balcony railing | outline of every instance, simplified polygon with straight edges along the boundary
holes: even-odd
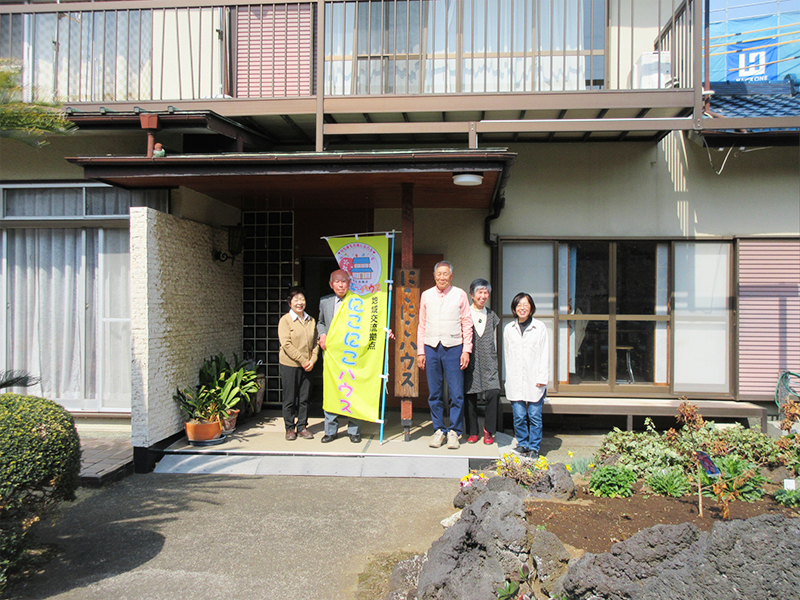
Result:
[[[0,58],[20,67],[30,98],[73,103],[192,100],[218,98],[293,98],[314,96],[319,88],[328,96],[553,92],[678,87],[693,87],[693,1],[594,0],[332,0],[325,3],[320,27],[315,2],[294,2],[191,6],[180,0],[168,2],[94,2],[91,10],[70,10],[69,4],[0,5]],[[317,32],[324,32],[324,68],[317,69]]]

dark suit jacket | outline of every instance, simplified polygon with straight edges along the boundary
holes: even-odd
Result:
[[[336,296],[334,293],[321,297],[319,309],[319,317],[317,326],[318,336],[327,335],[329,327],[333,320],[336,302]]]

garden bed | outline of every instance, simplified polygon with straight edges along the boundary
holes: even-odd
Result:
[[[615,498],[595,497],[586,488],[587,482],[577,481],[578,495],[576,501],[564,501],[529,499],[525,501],[528,521],[532,526],[541,525],[554,534],[564,543],[587,552],[598,553],[608,551],[612,544],[626,539],[641,530],[660,524],[692,523],[702,530],[710,531],[714,523],[721,520],[721,510],[714,499],[703,498],[704,516],[699,518],[697,496],[693,495],[675,498],[646,494],[641,488],[641,484],[637,484],[634,495],[628,498]],[[764,514],[782,514],[791,518],[800,517],[800,511],[777,504],[770,493],[757,502],[734,501],[729,504],[732,519],[745,519]],[[767,491],[772,492],[778,486],[770,486]]]

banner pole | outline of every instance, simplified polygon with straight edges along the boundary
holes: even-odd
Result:
[[[381,414],[380,435],[379,444],[383,444],[384,427],[385,419],[385,406],[386,394],[388,383],[388,347],[389,343],[388,330],[390,327],[392,294],[393,286],[393,262],[396,231],[392,230],[392,238],[390,254],[388,278],[392,281],[389,285],[388,294],[387,316],[386,325],[386,339],[384,352],[384,373],[381,400]]]

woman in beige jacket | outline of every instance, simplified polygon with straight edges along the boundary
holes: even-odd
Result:
[[[279,361],[283,392],[282,405],[286,431],[286,440],[295,440],[298,436],[307,439],[313,439],[313,435],[307,427],[308,408],[312,384],[311,372],[317,360],[319,351],[315,320],[305,312],[306,302],[303,288],[294,287],[289,290],[287,299],[290,309],[280,320],[278,326],[278,335],[280,343]]]

